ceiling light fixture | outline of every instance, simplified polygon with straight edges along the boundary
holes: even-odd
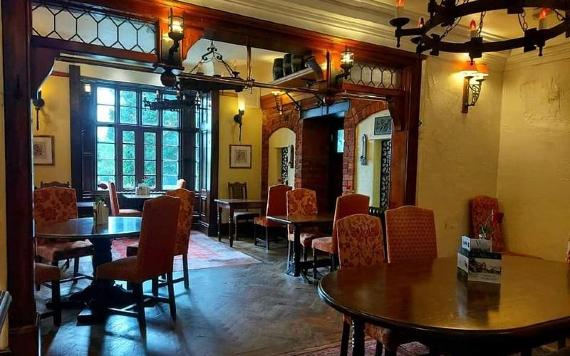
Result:
[[[477,58],[481,58],[483,53],[523,48],[524,53],[538,49],[541,57],[546,41],[565,33],[566,38],[570,37],[570,1],[564,0],[462,0],[461,4],[456,4],[456,0],[429,0],[427,9],[430,16],[423,26],[415,28],[404,28],[411,20],[401,15],[404,4],[404,0],[396,0],[396,16],[389,23],[396,28],[395,33],[398,48],[402,37],[412,37],[412,42],[417,46],[415,51],[419,54],[429,50],[431,55],[439,55],[439,52],[468,53],[472,61]],[[487,12],[501,10],[510,15],[517,16],[522,32],[522,37],[490,42],[483,41],[482,31],[484,26],[484,19]],[[474,14],[479,14],[478,23],[474,18],[470,23],[471,39],[466,42],[457,42],[445,41],[446,37],[458,25],[462,18]],[[530,28],[526,20],[527,8],[540,8],[540,14],[538,28]],[[545,20],[549,10],[556,14],[557,22],[555,26],[547,28]]]

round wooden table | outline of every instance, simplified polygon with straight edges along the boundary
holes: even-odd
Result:
[[[318,287],[319,297],[340,312],[351,316],[354,322],[354,355],[364,355],[364,322],[388,328],[397,333],[401,333],[436,349],[459,355],[490,355],[516,352],[559,340],[570,334],[570,267],[564,263],[523,257],[503,256],[501,284],[492,284],[466,281],[457,274],[456,257],[436,259],[430,262],[397,264],[373,268],[339,270],[324,277]]]
[[[36,227],[36,237],[46,239],[69,240],[90,240],[94,249],[92,260],[94,275],[99,265],[112,261],[112,240],[117,238],[134,237],[140,235],[142,218],[138,217],[110,217],[107,225],[95,225],[92,217],[71,219],[64,222]],[[103,311],[106,307],[126,305],[132,301],[131,295],[120,288],[115,286],[113,281],[94,281],[90,286],[82,291],[71,296],[71,300],[89,303],[90,309],[82,311],[77,320],[81,323],[91,323],[98,322],[104,319]]]

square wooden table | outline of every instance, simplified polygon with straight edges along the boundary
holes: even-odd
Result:
[[[242,199],[215,199],[215,203],[217,204],[218,222],[218,238],[221,242],[221,236],[222,214],[223,210],[225,209],[229,210],[229,228],[228,235],[229,239],[230,247],[233,247],[234,238],[232,234],[232,227],[234,211],[237,209],[266,209],[266,200],[260,199],[256,200]]]
[[[325,225],[330,227],[333,223],[334,217],[334,213],[322,213],[315,215],[306,215],[284,216],[267,216],[267,219],[274,222],[288,226],[292,226],[294,231],[294,262],[293,266],[294,276],[299,277],[302,267],[309,268],[311,262],[301,262],[300,258],[301,252],[300,234],[302,229],[309,227],[320,226]],[[291,267],[289,261],[287,273],[291,273]]]

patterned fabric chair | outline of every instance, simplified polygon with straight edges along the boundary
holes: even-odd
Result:
[[[505,244],[502,232],[502,227],[503,213],[500,212],[499,207],[499,203],[496,198],[485,196],[478,196],[470,200],[469,204],[470,208],[471,236],[474,238],[478,237],[482,226],[490,222],[491,223],[492,233],[491,235],[493,251],[498,252],[505,252]]]
[[[298,188],[286,192],[287,216],[306,215],[318,215],[316,191],[303,188]],[[300,233],[300,243],[303,249],[303,258],[306,263],[307,259],[307,249],[311,247],[311,243],[314,238],[321,237],[322,235],[318,228],[308,228]],[[289,262],[293,257],[294,232],[292,227],[289,227],[288,234]]]
[[[261,226],[265,228],[265,239],[266,249],[269,249],[269,228],[277,228],[282,226],[267,219],[267,216],[283,216],[287,214],[286,193],[292,189],[292,187],[285,185],[275,185],[270,187],[269,188],[265,216],[255,218],[254,221],[255,226]],[[257,244],[256,229],[254,229],[254,244]]]
[[[189,290],[188,252],[189,242],[190,238],[192,222],[194,198],[194,192],[180,188],[179,189],[168,191],[165,195],[181,199],[180,200],[180,205],[177,228],[176,237],[175,256],[182,255],[183,270],[184,276],[181,278],[173,280],[173,284],[184,280],[184,287]],[[136,256],[138,251],[138,244],[127,246],[127,256]]]
[[[241,183],[239,182],[228,182],[228,193],[230,199],[248,199],[247,186],[246,182]],[[235,228],[235,237],[237,240],[238,234],[238,225],[240,221],[252,221],[259,216],[259,213],[246,210],[245,211],[241,210],[242,211],[234,211],[233,217],[232,217]]]
[[[176,189],[186,189],[186,184],[187,184],[185,179],[178,179],[176,185]]]
[[[180,208],[180,199],[166,196],[145,201],[143,212],[141,231],[137,256],[128,257],[100,265],[97,269],[95,277],[99,280],[121,280],[132,284],[136,300],[136,312],[129,310],[129,307],[121,310],[118,314],[137,317],[142,334],[146,336],[146,324],[144,308],[144,298],[142,286],[146,280],[155,280],[163,274],[167,274],[168,298],[164,298],[156,296],[155,300],[169,303],[172,320],[176,320],[176,309],[172,275],[174,254],[176,245],[178,217]]]
[[[369,197],[365,195],[350,193],[345,193],[345,194],[337,198],[333,223],[333,227],[332,236],[316,238],[312,240],[313,258],[313,277],[317,278],[317,251],[321,251],[330,255],[331,259],[331,267],[334,267],[334,261],[336,258],[338,248],[336,226],[336,221],[350,215],[359,214],[367,214],[369,207]]]
[[[63,222],[69,219],[73,219],[78,217],[77,209],[76,194],[75,190],[71,188],[55,187],[50,187],[46,188],[41,188],[34,191],[34,222],[39,226]],[[93,254],[93,247],[91,243],[85,240],[75,241],[54,241],[38,238],[36,242],[36,255],[42,261],[50,263],[54,266],[58,266],[59,261],[73,259],[74,261],[74,277],[63,281],[76,280],[82,278],[91,278],[90,276],[86,276],[79,273],[79,258]]]
[[[118,196],[115,184],[116,183],[110,182],[107,185],[109,194],[110,208],[110,212],[112,216],[135,217],[139,217],[143,214],[139,210],[133,209],[120,209],[119,204]]]
[[[51,282],[51,291],[52,295],[51,300],[52,306],[52,310],[40,314],[41,319],[47,318],[53,316],[53,321],[55,326],[60,326],[61,322],[61,305],[60,288],[61,272],[58,267],[39,263],[35,263],[34,267],[35,271],[35,282],[38,286],[44,283]]]
[[[433,211],[413,206],[404,206],[394,209],[386,210],[386,227],[387,255],[389,263],[397,263],[412,260],[437,258],[437,246],[435,224]]]
[[[341,269],[379,266],[385,263],[382,226],[381,221],[378,217],[371,216],[366,214],[354,214],[341,219],[336,222],[336,227],[338,243],[338,254]],[[387,329],[369,324],[365,324],[365,333],[377,340],[377,347],[376,354],[381,356],[383,347],[385,350],[385,355],[396,355],[396,351],[398,346],[403,343],[412,341]],[[348,340],[352,321],[349,316],[343,315],[343,328],[341,346],[341,355],[346,355],[348,350]]]

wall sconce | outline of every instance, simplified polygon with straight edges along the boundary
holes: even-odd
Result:
[[[42,90],[38,91],[36,96],[32,101],[33,104],[36,112],[36,130],[39,131],[40,129],[40,123],[39,119],[40,110],[45,106],[45,102],[42,98],[42,93],[41,91]]]
[[[183,16],[175,16],[171,7],[169,14],[168,21],[168,34],[163,36],[161,48],[161,59],[166,65],[179,67],[181,66],[180,41],[184,40],[184,20]]]
[[[361,165],[365,166],[368,165],[368,148],[367,144],[368,142],[368,138],[366,134],[363,134],[361,139],[362,147],[362,153],[360,157],[360,159]]]
[[[467,61],[462,65],[460,73],[464,78],[463,92],[462,109],[462,113],[467,113],[470,106],[475,106],[479,98],[481,91],[483,82],[488,75],[488,67],[484,64],[475,64],[475,62]]]
[[[281,98],[282,92],[280,91],[273,91],[272,94],[274,96],[276,108],[276,109],[281,117],[283,114],[283,106]]]
[[[344,51],[341,54],[340,63],[341,69],[342,67],[343,72],[337,75],[336,79],[337,84],[341,79],[345,79],[349,77],[350,76],[350,72],[352,68],[354,65],[354,54],[347,46]]]
[[[243,116],[245,112],[245,104],[240,102],[238,112],[236,115],[235,114],[233,119],[235,123],[239,125],[239,142],[241,142],[242,132]]]

